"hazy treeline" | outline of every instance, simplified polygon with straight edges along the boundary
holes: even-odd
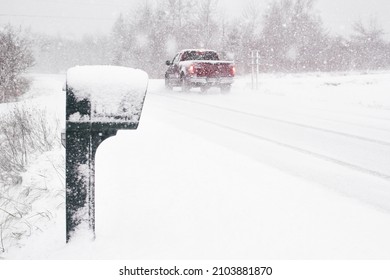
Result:
[[[34,71],[41,72],[55,73],[67,71],[65,70],[76,65],[105,64],[112,64],[111,54],[112,40],[109,36],[97,36],[87,35],[79,40],[67,39],[60,36],[54,36],[39,34],[33,34],[32,36],[34,41],[33,50],[36,62],[34,66]]]
[[[171,58],[178,50],[186,48],[208,48],[215,49],[224,54],[226,59],[234,59],[237,65],[238,73],[248,73],[250,69],[250,50],[259,50],[261,55],[261,71],[329,71],[381,69],[390,67],[390,43],[384,39],[384,31],[374,20],[366,24],[357,21],[353,25],[353,33],[349,37],[333,36],[325,28],[319,16],[315,13],[312,0],[284,0],[274,1],[265,9],[260,9],[255,0],[234,17],[225,14],[222,1],[218,4],[217,0],[192,1],[188,0],[161,0],[159,1],[147,1],[127,14],[120,15],[113,26],[111,34],[104,36],[85,37],[79,41],[75,41],[41,35],[35,42],[36,70],[63,71],[76,64],[111,64],[129,66],[144,69],[152,77],[162,77],[166,68],[164,61]]]

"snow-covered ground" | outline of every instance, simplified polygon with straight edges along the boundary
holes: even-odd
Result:
[[[91,241],[80,231],[69,244],[65,245],[65,216],[63,204],[51,203],[47,204],[54,218],[48,220],[45,231],[35,231],[31,236],[20,241],[21,248],[8,248],[3,257],[13,259],[85,259],[338,259],[390,259],[390,72],[373,73],[261,75],[259,91],[250,90],[250,77],[237,78],[231,93],[222,94],[214,88],[205,94],[195,90],[189,93],[165,91],[163,80],[151,80],[139,127],[136,131],[120,131],[116,137],[109,138],[98,149],[96,167],[96,241]],[[61,90],[64,77],[52,75],[34,75],[35,82],[25,102],[33,106],[46,107],[64,120],[64,94]],[[60,157],[64,150],[53,151]],[[7,105],[1,105],[0,110],[6,110]],[[29,172],[35,171],[32,165]]]

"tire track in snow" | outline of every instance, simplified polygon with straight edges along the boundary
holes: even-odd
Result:
[[[373,116],[365,114],[361,114],[353,112],[350,112],[350,114],[358,117],[369,118],[376,120],[389,121],[390,121],[390,118],[380,117]],[[332,113],[335,114],[342,114],[342,112],[338,111],[332,111],[328,109],[322,108],[318,108],[318,110],[319,110]],[[386,110],[388,109],[383,109]]]
[[[168,111],[194,119],[200,121],[222,128],[228,130],[248,136],[253,138],[273,144],[282,147],[286,148],[323,160],[357,171],[389,181],[390,181],[390,175],[380,172],[362,167],[351,163],[334,158],[318,153],[285,143],[266,137],[253,133],[232,127],[205,119],[198,117],[193,116],[173,109],[169,109]]]
[[[193,119],[227,130],[228,130],[253,138],[270,143],[277,146],[285,148],[323,160],[357,171],[389,181],[390,181],[390,174],[387,174],[370,169],[331,157],[318,153],[285,143],[257,134],[243,130],[223,124],[199,117],[194,116],[174,109],[167,109],[168,111]],[[203,104],[202,102],[196,102],[188,101],[188,102],[208,106],[210,104]],[[227,109],[227,112],[231,110],[235,111],[237,110],[221,107],[222,109]],[[220,107],[216,105],[210,105],[211,107]],[[247,115],[247,112],[238,112]]]
[[[342,136],[359,140],[378,144],[388,146],[390,146],[390,142],[374,139],[342,132],[329,129],[321,128],[317,127],[296,122],[285,120],[267,116],[246,112],[238,110],[217,105],[205,103],[201,102],[178,97],[174,96],[170,96],[159,94],[153,93],[156,95],[179,100],[184,102],[196,104],[209,107],[216,108],[220,110],[228,111],[261,119],[271,121],[287,124],[295,126],[324,132]]]
[[[337,120],[329,118],[317,116],[310,114],[304,114],[296,113],[304,117],[310,116],[310,118],[325,121],[337,123],[347,124],[347,125],[360,127],[373,130],[388,132],[390,132],[390,129],[374,127],[367,125],[357,123],[350,121],[341,120]]]

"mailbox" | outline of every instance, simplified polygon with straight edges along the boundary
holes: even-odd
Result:
[[[98,146],[107,138],[116,135],[118,129],[136,129],[139,122],[148,85],[148,74],[141,70],[117,66],[78,66],[68,69],[66,80],[66,127],[65,131],[66,139],[66,242],[70,240],[73,232],[79,227],[86,227],[95,235],[95,156]]]

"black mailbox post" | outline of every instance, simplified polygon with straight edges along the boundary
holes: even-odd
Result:
[[[88,228],[95,237],[95,156],[98,146],[107,138],[116,135],[118,129],[136,129],[140,118],[148,84],[148,76],[144,71],[130,68],[115,66],[78,66],[68,70],[66,85],[66,216],[66,242],[70,240],[73,232],[79,227]]]

